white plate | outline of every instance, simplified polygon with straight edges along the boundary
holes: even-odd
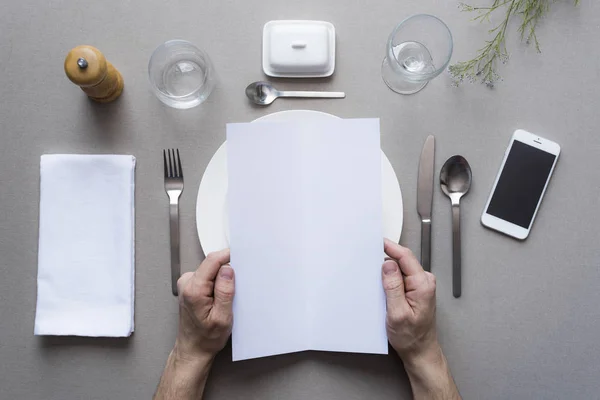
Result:
[[[197,198],[196,211],[196,222],[199,239],[203,250],[205,254],[229,247],[228,238],[228,218],[226,200],[228,185],[226,141],[214,154],[205,171],[200,184]],[[382,167],[383,226],[383,236],[388,238],[395,242],[399,241],[403,223],[403,206],[401,190],[396,175],[388,158],[382,151],[381,163]],[[339,117],[322,112],[307,110],[291,110],[270,114],[252,121],[285,121],[290,120],[315,121]]]

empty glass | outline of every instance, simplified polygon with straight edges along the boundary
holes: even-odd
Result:
[[[452,35],[447,26],[437,17],[425,14],[418,14],[410,17],[401,22],[390,34],[386,48],[386,56],[382,65],[382,76],[384,81],[390,89],[401,94],[413,94],[424,88],[428,82],[439,75],[449,64],[453,49]]]
[[[148,67],[149,78],[152,90],[161,101],[168,106],[180,109],[192,108],[200,104],[208,98],[215,85],[214,69],[207,54],[189,42],[182,40],[170,40],[159,46],[151,56]]]

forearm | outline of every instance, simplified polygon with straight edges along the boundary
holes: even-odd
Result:
[[[445,357],[440,347],[437,343],[422,354],[407,359],[404,363],[406,371],[408,375],[415,400],[420,400],[424,399],[433,400],[461,400],[460,394],[452,377]]]
[[[198,400],[202,398],[207,379],[213,360],[213,356],[195,355],[194,356],[183,354],[179,351],[179,347],[176,343],[168,358],[167,363],[155,395],[153,400]]]

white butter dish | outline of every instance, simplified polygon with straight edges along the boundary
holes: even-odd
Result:
[[[304,78],[327,77],[333,74],[335,67],[335,28],[331,23],[323,21],[278,20],[265,23],[263,31],[263,70],[266,75],[273,77],[293,77]]]

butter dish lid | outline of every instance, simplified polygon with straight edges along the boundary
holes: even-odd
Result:
[[[331,23],[323,21],[279,20],[266,23],[263,30],[263,70],[266,75],[274,77],[301,77],[310,78],[331,76],[335,68],[335,28]]]

